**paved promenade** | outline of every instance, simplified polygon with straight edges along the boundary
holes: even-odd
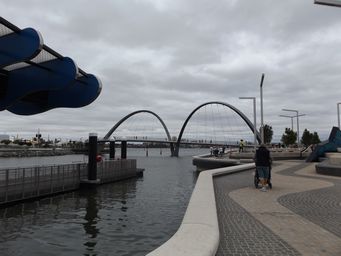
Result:
[[[220,234],[220,244],[216,255],[272,255],[303,255],[316,256],[326,255],[341,256],[341,178],[316,174],[314,164],[297,161],[276,161],[273,166],[272,175],[273,189],[267,192],[262,192],[254,188],[253,181],[253,171],[248,171],[214,178]]]

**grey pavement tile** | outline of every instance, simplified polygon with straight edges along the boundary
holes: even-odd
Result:
[[[246,172],[218,177],[214,178],[215,191],[217,202],[217,209],[220,232],[221,235],[219,248],[216,254],[217,256],[226,255],[272,255],[300,255],[297,251],[257,220],[243,208],[228,196],[228,193],[233,190],[253,185],[252,171],[248,171]]]
[[[314,179],[325,180],[334,183],[334,186],[326,188],[290,194],[282,196],[278,199],[279,203],[289,209],[293,212],[303,217],[317,225],[339,237],[341,237],[341,183],[341,179],[333,179],[326,176],[325,178],[320,176],[318,177],[307,176],[295,174],[298,169],[307,165],[308,164],[303,164],[294,168],[289,168],[280,172],[281,175],[296,176],[304,177]]]

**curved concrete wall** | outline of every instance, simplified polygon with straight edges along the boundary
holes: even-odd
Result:
[[[226,167],[239,165],[240,164],[240,160],[235,159],[231,159],[222,157],[220,158],[206,157],[193,157],[192,164],[196,166],[198,170],[208,170]]]
[[[193,192],[183,220],[177,232],[165,243],[155,250],[148,254],[150,256],[194,256],[211,256],[215,255],[219,244],[219,230],[214,189],[213,180],[213,176],[224,175],[239,172],[246,170],[255,168],[255,165],[252,163],[243,165],[228,167],[205,171],[201,172],[199,176]]]

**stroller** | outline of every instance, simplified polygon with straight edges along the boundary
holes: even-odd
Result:
[[[254,182],[255,188],[258,188],[256,189],[260,188],[260,181],[259,176],[257,170],[257,169],[256,167],[254,178]],[[272,189],[271,176],[271,164],[269,167],[269,176],[267,178],[267,183],[270,189]]]

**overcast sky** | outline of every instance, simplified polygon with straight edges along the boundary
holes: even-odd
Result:
[[[264,89],[264,122],[273,127],[275,138],[280,136],[286,127],[291,127],[290,119],[277,116],[284,113],[281,108],[296,109],[305,114],[300,120],[300,132],[305,128],[318,132],[323,139],[327,137],[332,127],[337,125],[337,102],[341,102],[341,8],[314,5],[312,0],[287,0],[283,1],[263,0],[109,0],[88,1],[84,0],[43,0],[0,0],[1,16],[21,28],[33,27],[43,35],[44,43],[63,55],[73,58],[80,68],[99,77],[103,84],[102,92],[95,102],[83,108],[75,109],[56,109],[34,116],[17,116],[6,111],[1,112],[0,133],[30,137],[40,128],[43,136],[71,138],[86,138],[89,132],[96,132],[102,137],[122,116],[139,109],[149,109],[159,114],[169,128],[171,135],[176,136],[184,120],[195,107],[207,101],[224,101],[242,110],[252,121],[252,101],[238,100],[239,96],[256,96],[259,111],[259,86],[261,74],[265,72]]]

